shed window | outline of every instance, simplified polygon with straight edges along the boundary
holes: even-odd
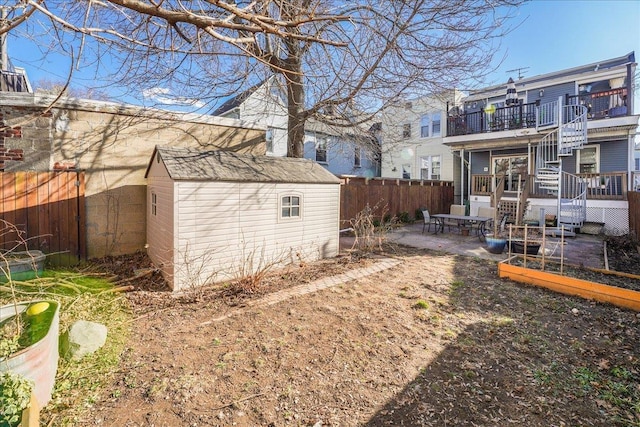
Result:
[[[300,217],[300,207],[301,209],[300,200],[300,196],[284,196],[281,200],[281,214],[282,218]]]
[[[157,194],[154,192],[152,192],[151,195],[151,214],[154,216],[158,215],[157,214]]]

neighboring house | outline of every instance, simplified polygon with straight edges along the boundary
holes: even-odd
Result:
[[[174,291],[200,286],[223,280],[241,277],[293,262],[308,261],[337,256],[339,246],[340,180],[312,160],[249,155],[228,152],[156,147],[146,172],[148,205],[147,218],[148,252],[152,260],[161,270]]]
[[[29,93],[33,92],[27,74],[23,68],[14,67],[9,70],[0,70],[0,92],[25,92]]]
[[[359,126],[330,126],[310,117],[305,125],[304,157],[318,162],[335,175],[379,176],[379,146],[371,134]],[[287,153],[288,117],[284,89],[277,78],[273,77],[228,100],[211,114],[218,116],[227,117],[258,124],[267,128],[266,135],[267,155],[281,157],[285,157]]]
[[[532,220],[540,220],[542,211],[555,216],[559,224],[569,229],[579,228],[585,221],[605,223],[605,233],[624,234],[629,230],[627,192],[633,187],[634,153],[634,138],[638,128],[638,116],[633,106],[636,66],[634,52],[627,55],[573,68],[518,80],[472,92],[449,112],[446,123],[447,133],[443,142],[464,160],[464,168],[454,164],[460,176],[464,201],[469,201],[472,215],[481,206],[490,206],[493,194],[498,197],[500,210]],[[504,183],[498,187],[496,183],[503,175]]]
[[[65,169],[78,169],[86,172],[85,193],[87,250],[89,258],[135,252],[144,248],[146,241],[146,182],[143,176],[156,144],[214,149],[260,154],[264,154],[265,129],[259,126],[225,118],[202,115],[184,114],[99,101],[75,99],[61,99],[51,108],[54,97],[28,93],[3,93],[0,109],[0,126],[7,126],[8,130],[0,139],[0,147],[10,152],[20,152],[20,161],[6,161],[0,165],[6,171],[50,171],[57,165]]]
[[[398,103],[384,110],[381,116],[381,151],[382,155],[381,176],[387,178],[457,181],[455,188],[460,188],[459,184],[460,174],[454,174],[454,162],[460,162],[459,158],[455,158],[449,147],[443,145],[446,127],[446,113],[447,105],[453,105],[459,103],[463,93],[453,90],[437,95],[427,96]],[[460,193],[456,192],[455,198],[459,203]]]

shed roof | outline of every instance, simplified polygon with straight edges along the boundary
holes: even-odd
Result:
[[[175,180],[218,181],[310,183],[340,183],[339,179],[323,167],[312,160],[296,158],[286,158],[262,156],[215,150],[201,150],[189,148],[179,148],[156,146],[150,164],[158,155],[162,160],[170,177]]]

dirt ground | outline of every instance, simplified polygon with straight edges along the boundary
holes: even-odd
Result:
[[[259,291],[249,295],[236,293],[231,286],[176,297],[165,291],[157,274],[136,282],[137,289],[127,294],[136,318],[129,343],[111,387],[77,425],[130,426],[507,426],[639,426],[640,418],[640,314],[499,279],[495,262],[396,246],[374,256],[345,255],[336,259],[297,266],[269,277]],[[256,302],[280,289],[307,284],[320,278],[374,265],[384,256],[400,262],[390,269],[269,305],[260,305]],[[146,268],[144,255],[131,260],[107,260],[115,274],[132,275],[131,268]]]

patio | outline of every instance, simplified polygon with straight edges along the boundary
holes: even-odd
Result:
[[[429,249],[443,252],[499,261],[506,259],[509,255],[506,251],[501,254],[492,254],[484,249],[485,245],[476,235],[463,236],[456,231],[434,234],[433,231],[426,231],[422,235],[422,223],[415,222],[396,229],[387,234],[387,239],[392,242],[413,247]],[[603,242],[600,236],[579,234],[574,238],[566,238],[564,251],[565,263],[596,268],[604,268]],[[342,249],[351,247],[353,243],[353,237],[340,237]],[[560,256],[557,250],[555,255]]]

